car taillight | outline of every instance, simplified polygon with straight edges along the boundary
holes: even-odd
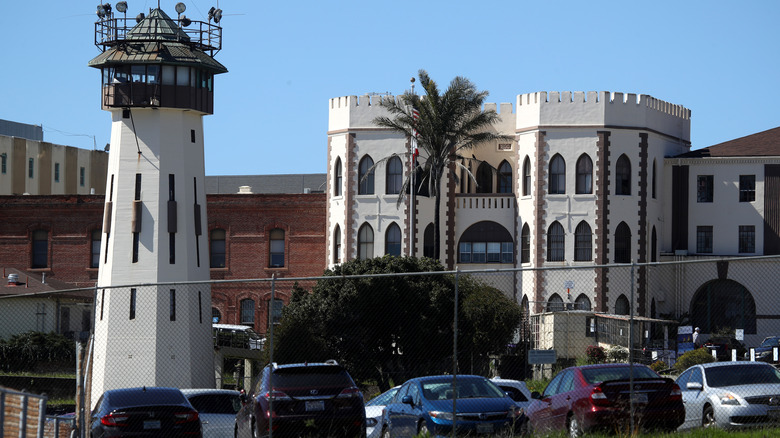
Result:
[[[363,397],[359,389],[355,387],[350,387],[345,389],[337,396],[340,398]]]
[[[106,426],[115,427],[121,427],[127,425],[127,420],[129,419],[129,415],[112,413],[106,415],[101,418],[101,423]]]
[[[175,412],[174,417],[175,424],[180,424],[184,423],[198,420],[199,416],[198,411],[186,411],[182,412]]]
[[[672,390],[670,391],[669,400],[672,401],[678,401],[682,400],[682,395],[681,388],[676,384],[674,384]]]
[[[590,395],[591,402],[595,405],[600,406],[606,406],[611,404],[607,397],[603,392],[601,387],[597,386],[593,388],[593,389]]]
[[[275,391],[270,391],[265,393],[263,396],[266,400],[272,399],[275,400],[291,400],[291,398],[285,393],[281,391]]]

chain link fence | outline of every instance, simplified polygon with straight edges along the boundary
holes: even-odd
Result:
[[[367,398],[410,378],[430,374],[474,374],[529,381],[547,381],[563,368],[597,361],[638,362],[673,375],[681,355],[700,346],[716,360],[777,360],[777,351],[755,350],[766,337],[780,335],[780,307],[775,299],[780,270],[780,257],[697,259],[686,257],[666,262],[644,264],[418,272],[400,270],[399,265],[375,263],[361,270],[336,269],[332,274],[314,278],[281,278],[182,283],[141,284],[43,294],[25,294],[22,286],[0,298],[2,386],[40,393],[77,414],[74,424],[89,430],[89,410],[105,388],[146,386],[205,387],[248,390],[266,363],[314,362],[334,359],[346,367]],[[34,386],[19,377],[24,372],[39,376]],[[702,336],[694,346],[692,332],[697,326]],[[77,354],[74,345],[85,348]]]

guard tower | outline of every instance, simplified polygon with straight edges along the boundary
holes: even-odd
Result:
[[[160,7],[127,19],[127,2],[118,2],[113,12],[110,3],[98,6],[99,21],[95,25],[95,44],[102,52],[87,64],[101,71],[101,108],[111,113],[112,125],[96,304],[91,400],[93,405],[105,390],[133,386],[215,387],[211,327],[211,292],[208,284],[183,284],[210,280],[209,269],[205,186],[203,116],[213,113],[214,76],[228,70],[212,57],[221,49],[220,10],[211,9],[208,22],[193,21],[182,15],[186,7],[182,2],[176,5],[177,19],[171,19]]]

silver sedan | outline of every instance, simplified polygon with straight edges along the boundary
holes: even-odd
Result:
[[[778,426],[780,419],[780,372],[767,363],[743,361],[739,362],[718,362],[696,365],[685,370],[677,379],[677,384],[681,387],[685,409],[685,421],[679,429],[687,429],[700,426],[733,429],[751,427]]]

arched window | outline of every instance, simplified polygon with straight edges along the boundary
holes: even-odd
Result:
[[[210,234],[210,268],[224,268],[226,264],[226,233],[224,229],[217,228],[212,230]]]
[[[529,196],[531,189],[531,165],[529,157],[526,156],[524,160],[523,167],[523,172],[522,195],[524,196]]]
[[[529,224],[525,223],[522,228],[521,235],[521,263],[530,263],[530,240],[531,238],[530,233],[530,229]]]
[[[624,154],[618,158],[616,166],[616,184],[615,191],[616,195],[631,195],[631,165],[627,156]]]
[[[342,165],[340,157],[338,157],[334,166],[334,171],[333,176],[334,174],[333,185],[333,195],[337,197],[342,195],[343,176],[342,173]]]
[[[546,312],[559,312],[565,310],[565,306],[562,297],[555,292],[548,300],[546,307]]]
[[[630,315],[630,307],[629,302],[625,295],[621,294],[617,299],[615,303],[615,314],[620,315]]]
[[[652,176],[652,183],[651,181],[652,187],[652,198],[655,199],[656,197],[656,161],[654,158],[652,168],[652,173],[651,178]]]
[[[244,299],[240,301],[240,324],[249,325],[254,325],[255,317],[255,301],[251,299]]]
[[[586,154],[582,154],[579,158],[576,165],[576,183],[575,194],[593,194],[593,189],[592,183],[593,177],[593,167],[591,158]]]
[[[656,230],[655,226],[652,227],[651,238],[651,262],[656,262],[657,260],[657,237]]]
[[[359,164],[358,194],[361,195],[374,194],[374,172],[372,168],[374,163],[370,156],[367,155],[362,158]]]
[[[32,253],[31,268],[46,268],[48,265],[48,230],[36,230],[32,232]]]
[[[593,256],[592,243],[592,231],[590,225],[585,221],[581,221],[577,226],[575,230],[575,236],[574,261],[591,261]]]
[[[340,263],[341,257],[341,234],[340,227],[337,223],[334,233],[333,250],[333,263],[336,264]]]
[[[280,267],[284,267],[285,263],[285,230],[278,228],[270,230],[269,261],[269,267],[277,268]]]
[[[395,256],[401,256],[401,230],[399,226],[395,223],[391,223],[388,227],[385,234],[385,254]]]
[[[591,310],[591,302],[589,298],[584,294],[581,294],[576,298],[574,308],[576,310]]]
[[[92,230],[91,237],[90,265],[91,268],[98,268],[99,266],[101,241],[102,233],[100,229]]]
[[[403,166],[399,157],[396,156],[389,159],[387,163],[386,184],[386,194],[400,194],[402,184]]]
[[[486,162],[481,162],[477,170],[476,178],[477,182],[476,193],[492,193],[493,191],[492,182],[493,184],[493,173],[490,165]]]
[[[615,252],[614,263],[631,263],[631,230],[625,222],[621,222],[617,227],[615,234]]]
[[[434,248],[435,248],[434,241],[434,228],[433,223],[429,223],[426,227],[424,231],[423,248],[423,257],[433,258],[435,253]]]
[[[510,164],[505,160],[499,165],[498,172],[498,193],[513,193],[512,180],[512,169]]]
[[[267,303],[268,309],[268,313],[270,320],[271,324],[277,325],[280,324],[283,310],[284,306],[284,301],[280,299],[275,299],[273,301],[268,299]]]
[[[565,194],[566,192],[565,188],[566,184],[565,171],[565,161],[561,155],[557,154],[550,160],[549,171],[549,194]]]
[[[563,226],[557,221],[554,221],[548,229],[547,238],[547,261],[565,261],[565,235]]]
[[[482,221],[472,225],[464,231],[460,238],[458,247],[459,251],[458,259],[459,263],[513,263],[514,255],[513,242],[513,238],[510,232],[501,225],[495,222],[489,221]]]
[[[372,227],[366,223],[360,227],[358,234],[358,260],[366,260],[374,257],[374,233]]]

